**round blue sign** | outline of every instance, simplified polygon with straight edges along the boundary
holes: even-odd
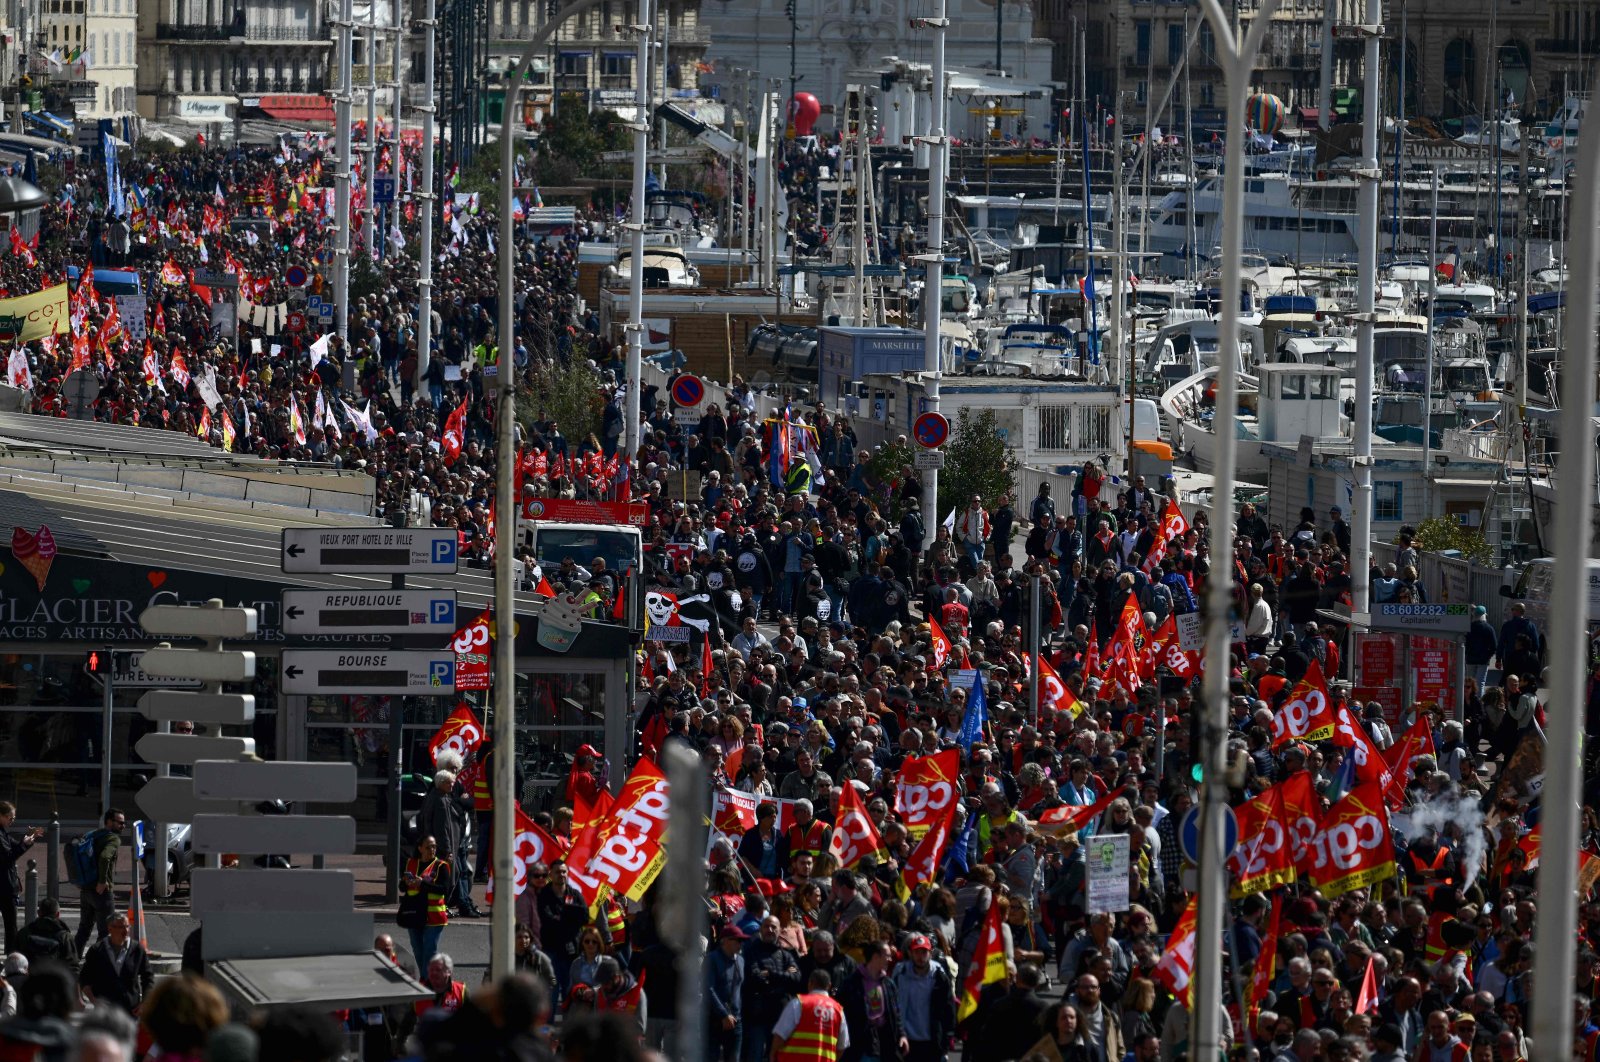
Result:
[[[913,435],[918,445],[928,449],[934,449],[941,446],[947,441],[949,433],[949,422],[941,413],[929,411],[919,415],[913,423]]]
[[[671,387],[671,394],[673,401],[678,407],[691,408],[698,406],[703,400],[705,396],[705,387],[702,381],[697,376],[690,374],[683,374],[674,380]]]
[[[290,287],[297,288],[305,286],[308,281],[308,275],[303,266],[294,265],[287,268],[284,275],[284,282]]]
[[[1199,836],[1201,805],[1195,805],[1185,812],[1180,822],[1179,831],[1180,848],[1187,860],[1192,863],[1199,864]],[[1225,856],[1231,855],[1239,844],[1239,831],[1236,817],[1232,808],[1224,804],[1224,848]]]

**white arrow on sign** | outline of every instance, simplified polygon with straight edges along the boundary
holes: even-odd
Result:
[[[249,761],[203,760],[194,764],[194,789],[196,796],[206,799],[225,799],[239,801],[281,800],[292,801],[342,803],[353,801],[356,795],[357,770],[354,764],[294,761]]]
[[[252,694],[225,694],[191,693],[165,690],[145,693],[138,701],[138,708],[146,718],[159,721],[191,721],[197,723],[242,724],[251,722],[255,716],[255,699]]]
[[[149,733],[140,738],[135,747],[136,752],[147,762],[191,765],[201,760],[235,760],[255,752],[254,738],[224,737],[213,737],[189,734]]]
[[[190,822],[194,815],[204,813],[227,814],[239,811],[239,802],[224,800],[200,800],[194,794],[192,780],[187,778],[159,777],[151,780],[136,794],[135,800],[148,819],[154,822],[173,824]]]
[[[256,655],[250,651],[210,651],[194,649],[159,647],[144,652],[140,660],[140,667],[147,675],[218,682],[241,682],[255,678]]]
[[[398,589],[394,590],[285,590],[282,596],[284,633],[290,634],[360,633],[365,634],[453,634],[456,629],[456,596],[454,590]]]
[[[456,571],[458,555],[458,534],[453,528],[287,528],[283,530],[281,566],[285,573],[342,573],[361,572],[407,574],[450,574]]]
[[[284,650],[281,657],[282,690],[289,694],[354,693],[405,695],[450,695],[454,693],[455,654],[449,651],[321,650]]]
[[[317,854],[352,854],[356,848],[355,820],[349,815],[299,815],[287,816],[219,815],[203,814],[194,816],[192,835],[193,850],[199,854],[234,853],[255,855],[264,853]]]

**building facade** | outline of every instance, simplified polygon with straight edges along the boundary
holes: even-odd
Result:
[[[1543,120],[1558,107],[1566,94],[1587,87],[1585,67],[1600,48],[1600,11],[1577,0],[1494,0],[1464,5],[1455,0],[1408,0],[1385,3],[1381,98],[1385,113],[1395,113],[1403,72],[1407,114],[1446,118],[1483,114],[1497,99],[1524,116]],[[1055,78],[1068,83],[1081,63],[1089,97],[1109,106],[1120,97],[1119,108],[1135,119],[1147,96],[1159,100],[1193,37],[1198,37],[1188,65],[1188,88],[1198,120],[1217,123],[1225,99],[1211,31],[1194,0],[1114,0],[1104,3],[1081,0],[1039,0],[1034,31],[1055,43]],[[1302,122],[1313,124],[1318,108],[1324,9],[1323,0],[1283,0],[1274,16],[1252,76],[1252,89],[1277,94]],[[1335,0],[1336,27],[1332,50],[1335,103],[1354,100],[1364,80],[1361,39],[1353,30],[1365,19],[1365,0]],[[1259,0],[1236,0],[1232,7],[1243,25],[1256,16]],[[1183,86],[1174,92],[1172,113],[1182,113]],[[1398,40],[1407,40],[1403,64]]]
[[[835,108],[842,108],[845,84],[861,81],[864,72],[876,71],[890,57],[910,63],[931,63],[933,39],[929,30],[911,25],[913,19],[930,15],[934,5],[917,0],[704,0],[702,20],[712,41],[707,55],[714,70],[703,79],[725,97],[740,94],[736,84],[743,79],[764,91],[776,80],[783,95],[788,97],[792,65],[796,91],[813,93],[824,108],[819,129],[832,129]],[[947,67],[988,74],[996,71],[996,59],[1005,77],[1032,84],[1050,79],[1053,57],[1052,43],[1035,34],[1035,0],[948,0]],[[789,6],[794,9],[796,46],[791,55]]]

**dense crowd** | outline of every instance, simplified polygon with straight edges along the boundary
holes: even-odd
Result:
[[[1459,706],[1352,701],[1342,626],[1327,619],[1349,595],[1350,530],[1338,508],[1280,527],[1243,505],[1229,571],[1210,570],[1208,514],[1181,508],[1170,489],[1090,464],[1023,501],[1004,493],[937,501],[908,469],[884,470],[844,417],[820,406],[763,418],[746,387],[684,427],[651,388],[633,398],[617,388],[619,350],[575,301],[575,236],[527,242],[519,252],[514,367],[590,359],[602,376],[596,431],[574,441],[546,417],[520,432],[523,490],[555,496],[629,498],[648,504],[645,585],[677,623],[703,598],[711,618],[700,638],[644,644],[635,749],[579,749],[567,788],[532,820],[556,846],[528,867],[518,907],[517,979],[480,992],[453,976],[450,919],[476,914],[465,816],[486,811],[483,764],[440,758],[417,848],[400,875],[410,949],[392,949],[436,994],[410,1013],[343,1016],[371,1033],[367,1057],[467,1057],[463,1042],[541,1058],[547,1008],[568,1058],[626,1057],[639,1046],[671,1050],[685,1021],[703,1023],[708,1058],[894,1060],[965,1059],[1165,1060],[1216,1056],[1189,1041],[1189,982],[1182,955],[1196,881],[1181,855],[1180,821],[1196,800],[1199,679],[1204,666],[1228,667],[1230,768],[1224,779],[1245,841],[1232,863],[1222,1050],[1230,1060],[1525,1060],[1528,993],[1542,744],[1542,633],[1517,608],[1499,631],[1479,612],[1468,640],[1470,677]],[[240,452],[366,469],[386,516],[418,495],[481,556],[491,515],[493,452],[480,372],[495,356],[492,209],[463,198],[442,230],[431,375],[414,389],[416,265],[401,236],[352,305],[349,345],[304,333],[211,339],[208,295],[188,279],[201,260],[228,261],[258,305],[285,301],[284,267],[326,262],[328,224],[317,145],[289,143],[259,152],[193,152],[129,164],[140,212],[126,257],[145,275],[155,382],[138,344],[120,350],[106,300],[75,283],[103,418],[202,432]],[[590,900],[575,882],[598,828],[605,759],[655,758],[670,743],[696,751],[718,796],[707,860],[703,1014],[677,1012],[678,953],[657,917],[659,889]],[[162,1057],[203,1057],[191,1028],[215,1010],[203,981],[148,983],[124,948],[126,925],[106,898],[85,900],[86,922],[61,958],[70,965],[102,949]],[[96,189],[71,187],[47,212],[36,266],[8,257],[1,268],[10,293],[32,291],[106,249]],[[1357,877],[1332,877],[1317,842],[1355,795],[1378,795],[1387,854]],[[1216,578],[1227,579],[1243,630],[1227,661],[1207,662],[1176,633]],[[1576,999],[1585,1051],[1600,1041],[1588,1009],[1600,972],[1600,906],[1585,906]],[[60,1019],[80,998],[55,971],[23,980],[16,1021]],[[30,350],[37,402],[52,413],[79,341]],[[1416,547],[1404,538],[1394,564],[1371,571],[1378,600],[1421,600]],[[593,612],[609,616],[625,581],[575,566],[545,576],[595,595]],[[1092,863],[1125,838],[1129,871],[1107,904]],[[226,224],[232,214],[273,217],[277,231],[255,243]],[[640,402],[642,448],[619,454],[627,401]],[[166,1008],[186,1008],[182,1041],[161,1041]],[[170,374],[178,356],[220,399]],[[256,1031],[262,1060],[324,1056],[268,1052],[270,1022]],[[113,1009],[86,980],[77,985],[96,1013]],[[459,437],[446,439],[446,419],[463,408]]]

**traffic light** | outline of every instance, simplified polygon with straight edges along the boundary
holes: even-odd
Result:
[[[103,677],[112,673],[112,655],[110,650],[100,649],[87,651],[84,671],[91,676]]]

